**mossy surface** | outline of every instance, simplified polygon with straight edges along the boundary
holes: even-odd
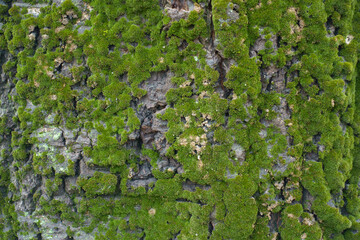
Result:
[[[4,83],[0,106],[0,239],[29,239],[41,236],[45,239],[353,239],[359,239],[360,224],[359,179],[360,175],[359,146],[360,123],[358,106],[360,86],[357,82],[359,71],[358,58],[360,23],[359,4],[354,0],[292,0],[217,0],[175,1],[171,4],[155,0],[92,0],[76,1],[67,0],[35,10],[30,10],[8,1],[1,5],[0,52]],[[34,4],[52,1],[23,1]]]

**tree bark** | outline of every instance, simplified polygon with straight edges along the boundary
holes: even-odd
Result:
[[[360,22],[359,5],[356,0],[141,0],[89,0],[0,1],[0,64],[2,68],[0,87],[0,239],[272,239],[360,239],[360,162],[359,87],[357,83]]]

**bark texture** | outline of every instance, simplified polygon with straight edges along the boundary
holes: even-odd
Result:
[[[357,83],[360,23],[360,4],[355,0],[83,0],[0,0],[0,173],[0,239],[9,239],[243,239],[274,240],[360,239],[360,120],[359,116],[360,87]]]

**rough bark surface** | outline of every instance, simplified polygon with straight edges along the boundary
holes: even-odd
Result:
[[[0,166],[0,239],[290,239],[360,239],[360,118],[358,104],[360,97],[357,81],[360,23],[360,6],[356,0],[113,0],[22,0],[0,0]]]

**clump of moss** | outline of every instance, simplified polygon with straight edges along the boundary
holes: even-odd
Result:
[[[100,172],[95,172],[93,176],[92,177],[88,179],[82,178],[80,177],[77,181],[77,185],[83,189],[86,193],[87,198],[88,197],[93,197],[99,195],[106,195],[115,193],[117,184],[117,178],[116,176],[112,174],[108,174]]]

